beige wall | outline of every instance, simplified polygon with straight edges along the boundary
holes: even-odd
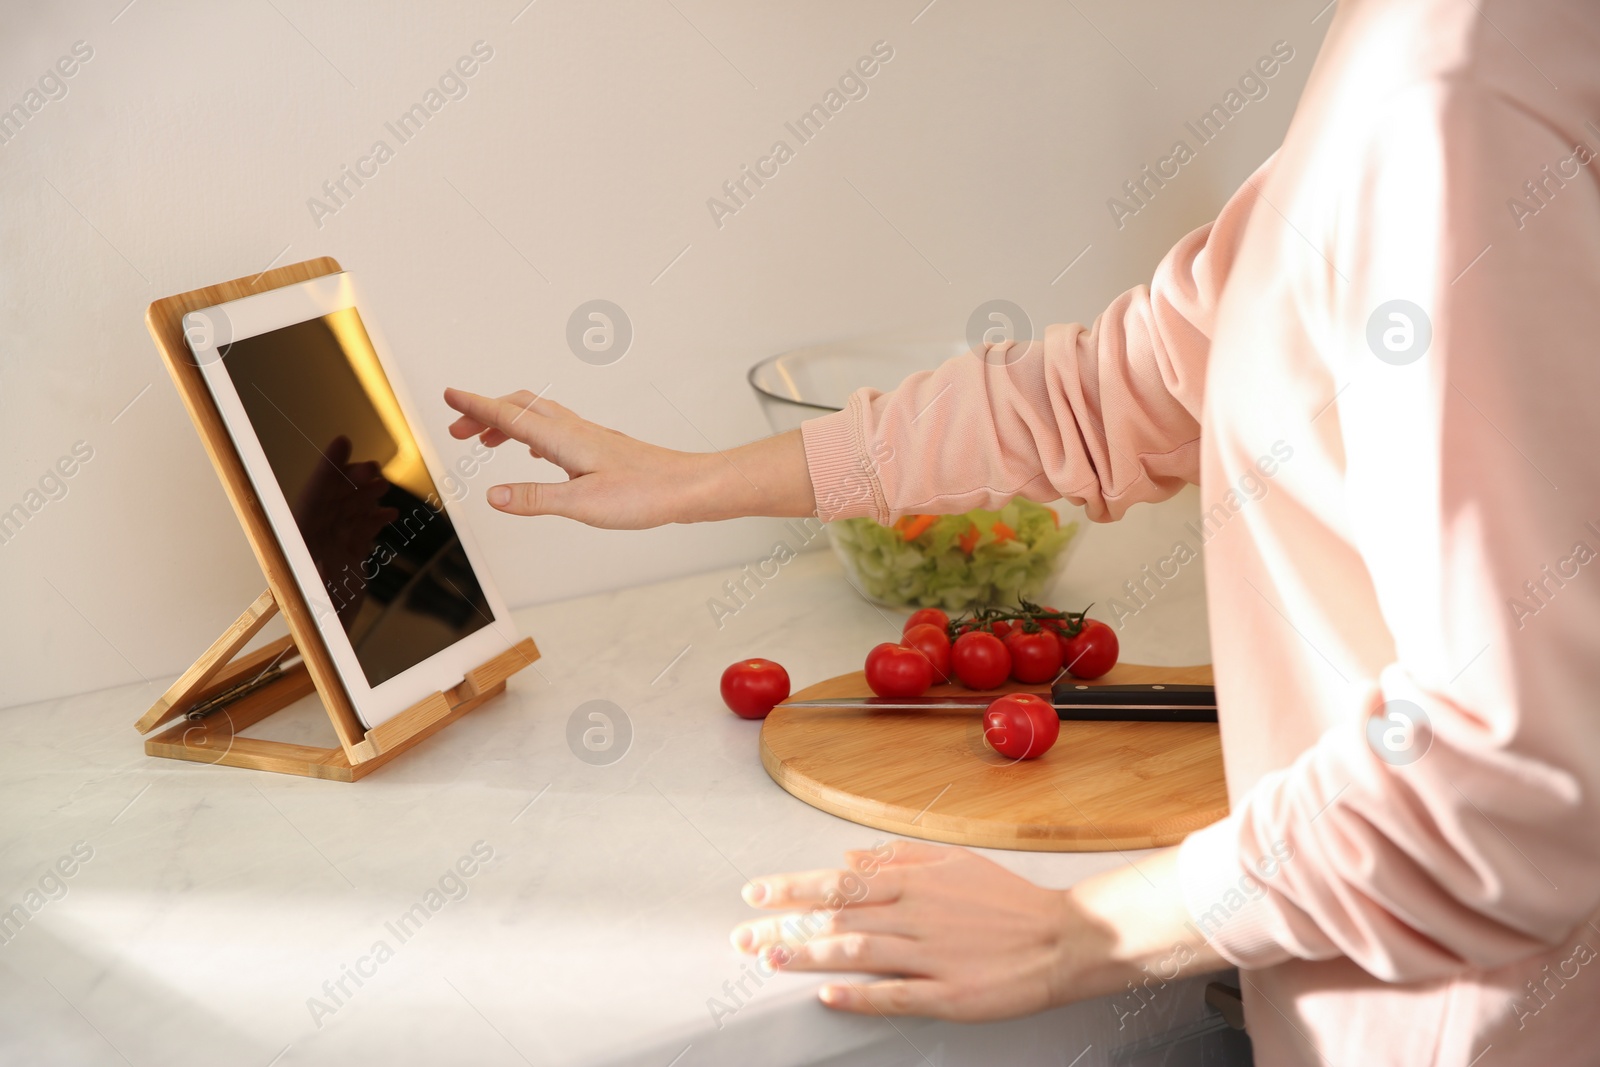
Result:
[[[392,359],[447,457],[460,448],[442,434],[446,383],[490,391],[530,386],[621,430],[687,449],[734,445],[768,432],[743,376],[757,358],[803,344],[862,335],[960,336],[975,305],[997,296],[1021,304],[1037,322],[1091,318],[1113,293],[1144,280],[1171,241],[1207,218],[1281,137],[1327,20],[1316,3],[935,2],[770,4],[673,0],[456,4],[96,0],[12,13],[0,38],[0,108],[22,105],[0,148],[0,506],[42,504],[0,549],[0,706],[176,673],[260,590],[250,553],[141,323],[145,305],[163,295],[325,253],[355,272]],[[483,507],[480,488],[534,463],[508,454],[491,463],[471,505],[475,528],[509,601],[524,605],[765,556],[778,525],[760,520],[632,534],[593,532],[559,520],[514,522]],[[1138,214],[1115,223],[1106,201],[1185,132],[1281,39],[1295,56]],[[579,303],[601,296],[624,307],[636,332],[630,352],[611,367],[581,363],[565,346],[566,319]],[[801,146],[785,128],[881,40],[894,54],[814,140]],[[736,214],[715,221],[706,201],[783,138],[795,154]],[[477,69],[405,144],[386,129],[480,41]],[[382,138],[393,154],[331,214],[307,205]]]

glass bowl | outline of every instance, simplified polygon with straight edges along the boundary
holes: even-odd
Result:
[[[1077,523],[1061,524],[1055,510],[1018,497],[997,511],[977,510],[954,516],[906,516],[889,528],[863,517],[827,523],[828,537],[851,585],[868,600],[894,608],[938,607],[954,614],[990,604],[1014,606],[1019,596],[1034,600],[1059,570],[1076,539]],[[843,409],[851,393],[864,386],[889,391],[911,374],[933,368],[970,350],[963,341],[883,339],[846,341],[807,347],[773,356],[751,367],[748,378],[775,433],[798,428],[803,421]]]
[[[826,524],[830,541],[853,587],[873,602],[896,608],[938,607],[955,616],[981,606],[1017,606],[1019,599],[1035,600],[1058,571],[1079,530],[1075,521],[1063,525],[1054,509],[1018,497],[996,511],[978,509],[955,515],[906,515],[888,528],[868,518],[852,518]]]
[[[772,356],[752,366],[747,376],[775,433],[796,429],[804,421],[845,407],[851,393],[864,386],[888,391],[917,371],[932,369],[969,350],[960,341],[886,339],[844,341],[807,347]]]

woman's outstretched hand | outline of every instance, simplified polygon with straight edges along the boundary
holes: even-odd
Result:
[[[583,419],[559,404],[524,390],[496,398],[447,388],[444,400],[462,415],[448,429],[457,440],[477,436],[490,448],[514,439],[527,447],[531,455],[555,464],[568,474],[568,481],[515,483],[492,486],[486,496],[496,509],[515,515],[559,515],[605,529],[642,529],[666,524],[716,520],[747,515],[798,516],[812,513],[816,507],[798,430],[720,453],[688,453],[649,444]]]

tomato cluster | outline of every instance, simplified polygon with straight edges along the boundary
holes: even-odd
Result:
[[[986,608],[953,621],[943,611],[927,607],[916,612],[906,621],[901,642],[878,644],[867,656],[865,670],[868,685],[881,697],[905,698],[922,695],[931,685],[954,680],[971,690],[998,689],[1009,679],[1028,684],[1050,684],[1064,671],[1079,679],[1094,679],[1106,674],[1115,664],[1119,650],[1115,632],[1103,623],[1087,618],[1084,612],[1068,613],[1022,601],[1017,610]]]
[[[864,670],[869,687],[880,697],[905,698],[922,696],[932,685],[954,681],[972,690],[994,690],[1011,680],[1032,685],[1051,684],[1065,671],[1078,679],[1097,679],[1117,663],[1118,645],[1114,630],[1081,612],[1067,613],[1021,601],[1017,610],[986,608],[953,621],[939,609],[920,609],[906,621],[901,641],[880,643],[868,653]],[[1036,695],[1014,692],[994,699],[984,714],[984,739],[998,754],[1017,760],[1038,758],[1052,747],[1059,734],[1059,719],[1053,705]],[[728,666],[721,679],[721,694],[728,707],[743,718],[762,719],[790,694],[790,679],[782,666],[766,659],[747,659]]]

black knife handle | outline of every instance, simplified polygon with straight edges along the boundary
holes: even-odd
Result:
[[[1160,683],[1127,685],[1093,685],[1069,680],[1055,685],[1051,694],[1059,719],[1070,721],[1217,722],[1215,687],[1208,685]]]

